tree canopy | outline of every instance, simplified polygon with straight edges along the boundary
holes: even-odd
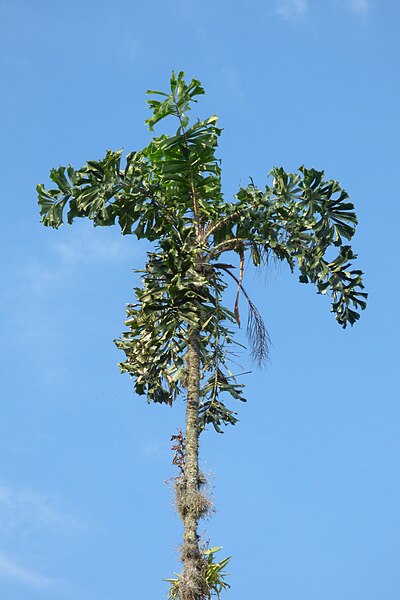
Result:
[[[41,184],[37,186],[43,225],[57,228],[66,220],[71,223],[78,217],[87,217],[96,226],[119,225],[123,234],[156,243],[142,274],[142,284],[134,290],[138,301],[127,306],[127,329],[115,343],[127,356],[119,366],[135,378],[135,392],[146,397],[149,402],[172,403],[185,385],[186,371],[184,358],[188,342],[188,330],[194,326],[201,328],[201,362],[202,374],[200,418],[202,427],[210,423],[219,432],[221,424],[236,423],[235,413],[226,406],[225,397],[244,400],[243,385],[236,382],[228,367],[229,353],[235,344],[232,327],[240,321],[237,301],[233,311],[223,305],[223,293],[227,285],[226,274],[236,279],[240,290],[245,293],[242,281],[244,260],[247,254],[256,267],[273,258],[287,263],[292,271],[298,269],[300,282],[314,284],[319,294],[330,296],[332,312],[341,326],[353,325],[359,317],[359,309],[365,309],[367,294],[363,291],[362,272],[350,265],[356,257],[348,243],[354,233],[357,219],[347,194],[337,181],[326,179],[323,171],[301,167],[297,173],[287,173],[282,167],[271,169],[266,185],[260,189],[252,180],[246,187],[241,187],[233,200],[225,200],[221,185],[221,163],[216,153],[221,130],[217,125],[217,116],[191,122],[188,115],[192,105],[205,92],[199,81],[194,78],[188,85],[181,73],[172,75],[170,92],[148,91],[152,98],[147,102],[153,114],[146,122],[150,129],[169,116],[178,120],[177,134],[154,137],[149,145],[122,158],[122,151],[107,151],[103,159],[89,161],[77,171],[71,166],[52,169],[50,176],[56,187],[48,190]],[[268,354],[268,336],[258,310],[248,297],[249,313],[248,333],[256,363],[264,362]],[[220,262],[221,254],[234,250],[240,257],[240,277],[235,277],[232,265]],[[332,247],[337,249],[334,259],[326,256]]]

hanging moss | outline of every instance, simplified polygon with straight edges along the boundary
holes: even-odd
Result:
[[[175,480],[174,486],[175,490],[175,506],[181,518],[184,519],[189,512],[196,520],[208,517],[213,510],[213,502],[206,494],[199,490],[192,492],[188,492],[184,477],[182,476]],[[206,485],[202,483],[199,485]]]

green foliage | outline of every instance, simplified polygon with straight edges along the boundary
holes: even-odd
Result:
[[[156,137],[142,150],[130,153],[122,165],[122,151],[108,151],[103,159],[86,163],[82,168],[60,167],[51,171],[50,177],[56,187],[48,190],[41,184],[37,187],[42,221],[46,226],[58,228],[66,217],[68,224],[78,217],[90,218],[96,227],[119,223],[123,235],[132,234],[155,243],[142,274],[141,285],[135,289],[137,303],[127,305],[126,330],[115,343],[127,355],[120,369],[132,375],[136,393],[146,395],[148,402],[172,403],[187,385],[185,356],[192,331],[200,332],[201,390],[200,424],[202,428],[211,423],[219,433],[222,425],[233,424],[237,421],[235,414],[226,404],[228,398],[243,401],[243,386],[236,381],[228,367],[230,355],[235,347],[234,328],[240,322],[237,303],[233,312],[223,305],[223,294],[230,276],[248,300],[250,318],[249,336],[255,360],[261,364],[267,357],[268,336],[259,313],[243,289],[242,272],[236,278],[232,265],[220,262],[223,252],[234,251],[239,255],[242,266],[247,253],[256,267],[273,258],[287,263],[292,270],[298,269],[300,282],[315,284],[318,293],[331,297],[331,310],[341,326],[353,325],[366,305],[367,294],[363,293],[362,272],[352,268],[351,263],[356,257],[348,243],[354,234],[357,219],[347,194],[336,180],[325,180],[324,172],[301,167],[295,175],[275,167],[263,190],[252,184],[240,189],[233,201],[225,201],[221,189],[221,165],[216,153],[220,133],[215,116],[190,123],[188,115],[191,106],[204,91],[197,79],[186,85],[183,72],[172,75],[170,92],[149,91],[152,97],[148,102],[152,115],[147,121],[150,130],[166,117],[178,120],[176,134]],[[337,253],[332,260],[332,249]]]
[[[357,257],[348,245],[343,244],[343,238],[350,240],[354,234],[357,222],[353,204],[347,202],[348,195],[336,181],[324,181],[324,171],[300,167],[300,174],[288,174],[281,168],[272,170],[273,184],[261,190],[252,185],[240,190],[237,196],[238,202],[230,204],[221,226],[214,226],[214,237],[218,240],[212,251],[215,256],[227,248],[235,249],[237,239],[243,240],[243,245],[250,248],[253,263],[257,266],[270,255],[287,262],[292,270],[298,265],[301,283],[315,283],[319,294],[330,293],[332,300],[332,311],[340,324],[345,328],[349,322],[351,326],[360,316],[352,307],[365,309],[367,294],[363,292],[362,271],[350,269],[351,261]],[[325,255],[331,248],[338,248],[336,258],[329,261]]]
[[[127,306],[128,318],[126,322],[128,329],[115,344],[126,353],[126,360],[120,365],[122,371],[131,373],[135,379],[135,391],[139,394],[146,394],[148,401],[172,403],[186,385],[186,372],[185,355],[188,347],[191,330],[200,329],[200,359],[204,376],[201,387],[202,400],[199,418],[203,429],[210,422],[219,432],[221,423],[235,423],[236,419],[233,412],[228,409],[220,399],[222,393],[228,394],[239,400],[243,400],[242,385],[237,384],[226,365],[230,353],[226,346],[235,345],[231,329],[225,324],[234,323],[234,315],[222,305],[222,294],[226,286],[217,270],[202,258],[204,254],[193,241],[192,230],[188,228],[176,240],[173,235],[162,241],[158,253],[149,253],[146,268],[142,273],[142,286],[135,289],[138,304]]]
[[[215,554],[221,550],[222,546],[209,549],[203,550],[206,560],[205,567],[206,571],[205,575],[205,579],[208,589],[206,599],[211,600],[213,596],[220,600],[222,591],[228,589],[230,586],[225,580],[228,574],[224,571],[232,557],[227,557],[219,562],[215,562]],[[180,575],[176,574],[176,578],[165,579],[171,586],[168,596],[168,600],[179,600],[179,587]]]
[[[188,124],[187,112],[191,109],[190,102],[196,102],[195,97],[205,93],[199,80],[194,79],[187,85],[184,79],[184,74],[181,70],[177,76],[173,71],[170,81],[171,94],[154,90],[148,90],[147,94],[158,96],[165,98],[164,100],[149,99],[147,102],[153,114],[146,122],[152,132],[155,124],[166,117],[171,115],[177,117],[181,122],[182,131],[183,133]]]

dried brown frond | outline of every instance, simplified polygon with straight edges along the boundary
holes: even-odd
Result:
[[[242,283],[243,275],[242,264],[240,278],[237,278],[230,270],[233,266],[218,263],[213,266],[226,271],[238,284],[238,292],[241,291],[248,302],[249,308],[249,314],[247,326],[247,334],[251,347],[251,355],[259,368],[266,363],[269,357],[269,349],[271,342],[269,335],[263,320],[257,308],[251,300]],[[235,318],[239,326],[240,322],[238,307],[238,296],[235,302]]]
[[[249,313],[247,327],[247,334],[251,347],[251,356],[259,368],[266,363],[269,357],[269,351],[271,340],[263,320],[257,308],[247,296],[249,308]]]
[[[177,434],[171,436],[171,441],[176,442],[171,448],[174,452],[174,456],[171,464],[178,466],[182,476],[184,472],[185,459],[186,455],[186,441],[183,433],[181,429],[179,429]]]

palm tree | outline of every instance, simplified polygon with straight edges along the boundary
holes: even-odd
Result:
[[[324,180],[324,172],[301,167],[296,174],[287,173],[281,168],[273,168],[265,188],[259,188],[252,182],[239,190],[233,201],[225,201],[221,189],[221,165],[215,154],[221,130],[217,126],[217,116],[189,123],[190,106],[205,92],[196,79],[187,84],[182,72],[172,74],[170,92],[149,91],[152,116],[146,121],[151,131],[158,122],[168,117],[178,119],[177,134],[156,136],[145,149],[129,153],[122,165],[121,152],[108,151],[102,160],[88,162],[78,171],[70,166],[51,170],[50,177],[57,187],[46,190],[42,184],[37,187],[43,225],[57,228],[63,223],[65,211],[68,224],[78,217],[88,217],[97,226],[119,224],[123,235],[131,234],[154,243],[142,274],[141,285],[135,289],[136,303],[127,305],[126,330],[115,343],[126,355],[119,368],[133,377],[135,393],[147,396],[147,402],[172,404],[180,395],[186,398],[186,435],[175,436],[175,462],[182,470],[175,482],[177,508],[185,526],[181,553],[183,572],[173,583],[171,596],[183,600],[202,600],[220,592],[227,584],[223,582],[223,571],[214,581],[210,577],[214,554],[202,546],[198,533],[198,522],[210,510],[210,503],[203,491],[205,479],[199,468],[199,435],[209,425],[221,433],[223,425],[236,424],[236,412],[228,406],[229,399],[244,401],[243,388],[228,369],[231,351],[235,344],[234,328],[240,324],[239,295],[244,295],[250,310],[247,331],[255,362],[260,365],[267,359],[269,338],[261,316],[242,285],[246,255],[255,267],[266,264],[271,258],[288,263],[291,270],[299,269],[301,283],[314,283],[319,293],[331,296],[331,310],[341,326],[352,325],[359,317],[358,308],[365,309],[367,294],[363,293],[362,272],[351,268],[351,261],[356,258],[350,246],[343,242],[352,238],[357,220],[347,194],[336,180]],[[238,289],[233,311],[224,305],[223,295],[230,279]],[[237,276],[233,265],[222,258],[228,252],[237,254],[239,267]],[[327,250],[337,250],[334,260],[327,259]]]

